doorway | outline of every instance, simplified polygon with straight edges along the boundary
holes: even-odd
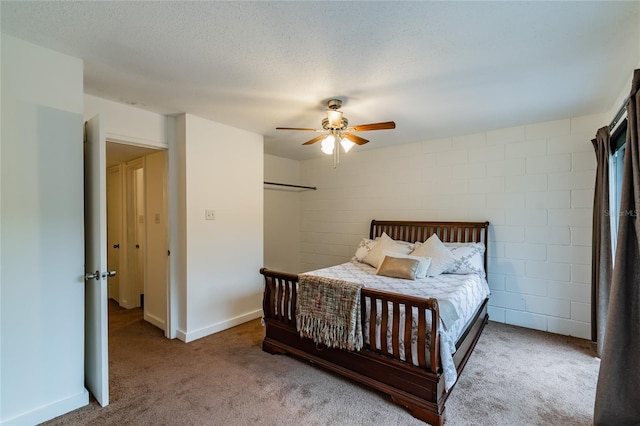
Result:
[[[167,151],[124,144],[107,140],[107,259],[108,269],[118,271],[116,278],[108,281],[108,297],[122,308],[129,309],[142,308],[145,320],[166,332],[168,248],[168,227],[166,201]]]

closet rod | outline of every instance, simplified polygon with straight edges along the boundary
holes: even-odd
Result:
[[[271,185],[281,186],[297,188],[313,190],[317,190],[317,188],[315,187],[305,186],[289,184],[280,183],[270,182],[264,181],[264,184]]]
[[[623,102],[620,108],[614,118],[609,125],[609,129],[610,131],[614,129],[618,122],[624,114],[626,112],[626,108],[629,102],[631,96],[627,96]]]

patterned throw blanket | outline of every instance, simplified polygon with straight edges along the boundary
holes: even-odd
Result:
[[[363,346],[363,338],[360,311],[360,291],[364,285],[334,279],[304,274],[300,274],[298,278],[298,294],[296,310],[297,329],[301,336],[313,339],[317,343],[348,350],[360,350]]]

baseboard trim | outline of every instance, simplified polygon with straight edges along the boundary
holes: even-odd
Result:
[[[122,300],[123,301],[119,302],[119,306],[126,309],[131,309],[136,308],[141,306],[134,303],[129,303],[128,301]]]
[[[149,314],[145,312],[143,316],[144,320],[157,327],[164,331],[165,331],[165,321],[151,314]]]
[[[87,405],[89,402],[89,392],[84,388],[80,393],[38,408],[11,418],[0,420],[0,425],[14,426],[30,424],[39,424],[75,410]]]
[[[262,309],[261,309],[239,316],[196,330],[188,332],[181,330],[177,330],[177,338],[187,343],[233,327],[258,318],[262,317]]]

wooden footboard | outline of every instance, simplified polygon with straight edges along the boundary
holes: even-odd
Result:
[[[361,351],[353,352],[325,347],[305,338],[301,338],[297,332],[295,310],[297,294],[297,275],[269,270],[263,267],[260,271],[265,277],[263,305],[266,334],[263,343],[263,350],[270,353],[290,354],[306,360],[388,394],[395,402],[408,408],[414,416],[434,425],[443,425],[444,405],[449,393],[445,391],[441,368],[438,331],[439,319],[438,305],[436,299],[424,299],[363,288],[361,295],[363,301],[369,301],[369,313],[362,302],[362,324],[369,324],[368,336],[374,336],[374,340],[369,339]],[[454,358],[457,369],[461,371],[487,320],[486,300],[459,342],[459,349]],[[392,312],[398,312],[402,309],[417,310],[421,327],[418,331],[417,347],[422,348],[414,359],[411,348],[411,322],[407,321],[405,326],[401,327],[399,315],[393,316],[390,340],[386,327],[381,327],[380,332],[376,333],[376,316],[382,316],[382,324],[388,323],[390,305]],[[431,321],[430,336],[437,336],[427,345],[426,320],[428,310],[436,321]],[[400,341],[404,342],[405,361],[400,358]],[[382,313],[377,313],[378,306],[382,306]]]
[[[440,368],[439,333],[439,311],[437,299],[427,299],[364,288],[361,291],[361,324],[368,324],[369,329],[362,331],[370,337],[365,342],[364,349],[382,355],[391,359],[428,370],[435,374],[439,373]],[[271,320],[296,329],[296,318],[295,311],[297,295],[297,275],[273,271],[263,268],[259,272],[265,276],[265,289],[263,297],[264,318],[267,323]],[[418,321],[417,340],[414,345],[418,348],[415,358],[412,349],[412,321],[404,321],[401,328],[400,315],[392,316],[391,327],[380,327],[378,334],[376,330],[377,318],[381,317],[381,324],[389,324],[389,311],[394,312],[416,312]],[[431,330],[427,334],[426,327],[427,310],[431,312]],[[427,342],[428,335],[435,336],[434,342]],[[400,353],[405,354],[405,360],[401,359]],[[401,351],[401,341],[404,346]],[[366,309],[367,304],[371,309]]]

